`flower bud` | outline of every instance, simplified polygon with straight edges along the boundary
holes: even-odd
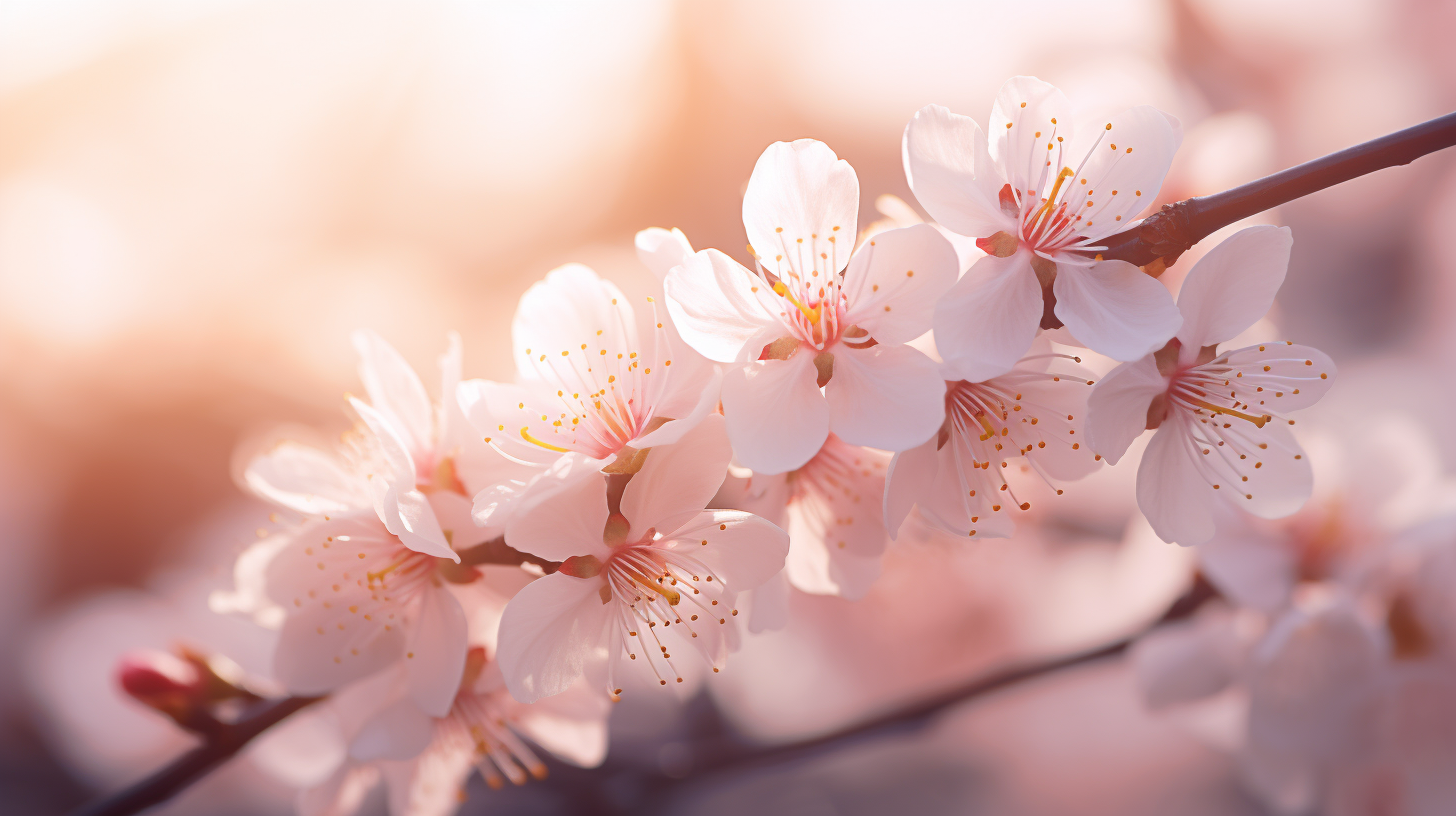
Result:
[[[180,723],[189,718],[191,714],[204,700],[207,680],[194,662],[188,661],[167,653],[153,650],[142,650],[125,654],[118,663],[116,674],[118,684],[131,697],[167,715]]]

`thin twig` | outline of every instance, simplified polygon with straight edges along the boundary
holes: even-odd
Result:
[[[322,697],[291,697],[263,703],[236,722],[212,730],[203,744],[189,751],[148,777],[119,792],[105,796],[74,811],[71,816],[129,816],[166,801],[203,777],[232,757],[258,735],[294,713],[318,701]]]
[[[1210,196],[1200,196],[1169,204],[1137,225],[1106,239],[1103,258],[1125,260],[1141,267],[1161,257],[1170,264],[1183,252],[1218,229],[1293,200],[1382,169],[1408,164],[1417,158],[1456,145],[1456,113],[1451,113]]]

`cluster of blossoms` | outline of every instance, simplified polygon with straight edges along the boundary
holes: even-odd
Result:
[[[1221,349],[1271,308],[1292,247],[1289,229],[1251,227],[1214,249],[1189,273],[1178,300],[1144,269],[1098,255],[1103,239],[1131,225],[1156,197],[1181,139],[1178,122],[1151,107],[1075,124],[1061,92],[1033,78],[1014,78],[998,94],[987,128],[935,105],[918,112],[905,131],[903,157],[912,191],[934,222],[859,227],[860,192],[856,172],[821,141],[776,142],[759,158],[742,200],[748,265],[714,249],[694,251],[682,232],[650,228],[636,236],[639,256],[661,281],[660,295],[636,303],[582,265],[557,268],[523,295],[512,326],[516,382],[463,381],[458,339],[442,359],[438,399],[390,346],[369,332],[356,336],[366,399],[348,399],[357,422],[335,450],[284,441],[250,461],[244,482],[256,495],[301,518],[296,528],[255,545],[237,564],[238,589],[228,603],[281,630],[273,673],[292,694],[322,695],[351,744],[348,762],[300,800],[305,813],[348,813],[382,776],[395,814],[449,813],[473,768],[495,785],[546,773],[539,750],[584,767],[603,760],[607,705],[631,683],[682,684],[686,660],[721,671],[743,634],[784,625],[791,591],[860,598],[877,578],[885,548],[902,535],[1009,538],[1038,481],[1055,491],[1122,457],[1144,429],[1156,428],[1139,465],[1137,503],[1162,539],[1192,546],[1214,539],[1220,514],[1277,518],[1297,512],[1311,494],[1311,466],[1290,431],[1288,412],[1313,404],[1329,387],[1335,368],[1321,352],[1280,341]],[[1081,347],[1121,364],[1099,382],[1082,366]]]

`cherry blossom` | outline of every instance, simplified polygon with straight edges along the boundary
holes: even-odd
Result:
[[[1144,428],[1157,428],[1144,453],[1137,477],[1138,506],[1163,540],[1188,545],[1203,543],[1214,535],[1213,503],[1229,500],[1259,517],[1278,518],[1296,512],[1310,496],[1313,481],[1310,464],[1287,426],[1295,424],[1284,413],[1312,405],[1327,391],[1336,370],[1331,360],[1320,351],[1288,342],[1269,343],[1221,352],[1216,348],[1249,327],[1269,309],[1287,268],[1292,238],[1289,229],[1258,225],[1238,232],[1205,255],[1186,276],[1177,304],[1185,319],[1177,336],[1158,352],[1115,368],[1091,390],[1086,434],[1092,449],[1115,465]]]
[[[1070,104],[1058,89],[1033,77],[1013,77],[999,90],[988,123],[989,137],[974,120],[934,104],[919,110],[906,128],[903,145],[905,172],[918,201],[937,222],[956,233],[976,237],[988,256],[977,261],[936,306],[934,324],[940,351],[966,381],[981,381],[1009,370],[1031,345],[1044,312],[1043,289],[1055,298],[1055,314],[1083,345],[1118,360],[1134,360],[1159,348],[1177,331],[1181,320],[1165,287],[1124,261],[1101,261],[1095,254],[1104,238],[1125,228],[1155,199],[1182,137],[1180,127],[1171,117],[1149,106],[1136,107],[1105,120],[1073,121]]]
[[[717,250],[700,250],[668,273],[665,286],[668,308],[685,341],[710,360],[732,364],[723,375],[722,404],[735,454],[742,464],[758,473],[783,473],[804,465],[820,450],[831,431],[849,444],[901,451],[931,436],[940,423],[944,387],[930,358],[905,343],[927,332],[935,302],[952,285],[958,265],[953,247],[930,226],[920,225],[876,234],[852,253],[859,201],[859,185],[854,170],[823,143],[807,139],[770,145],[757,162],[743,200],[743,217],[757,271],[751,271]]]
[[[1019,501],[1005,474],[1010,463],[1022,458],[1047,483],[1080,479],[1098,466],[1098,461],[1081,434],[1086,403],[1093,381],[1077,364],[1081,359],[1053,352],[1050,343],[1045,343],[1007,372],[980,382],[960,380],[946,382],[945,419],[939,432],[919,447],[894,455],[884,496],[885,518],[890,534],[896,536],[914,506],[936,527],[960,536],[1010,537],[1014,529],[1012,510],[1030,510],[1030,501]]]
[[[717,371],[690,350],[680,348],[664,314],[656,314],[649,340],[641,342],[635,311],[618,288],[583,265],[570,264],[554,270],[523,294],[512,325],[517,384],[472,380],[460,385],[460,402],[474,428],[489,445],[523,469],[475,494],[476,521],[494,526],[505,524],[529,488],[560,455],[571,453],[598,461],[598,471],[630,473],[640,468],[650,446],[675,442],[718,405]]]
[[[509,528],[506,539],[514,548],[563,562],[559,570],[533,582],[512,598],[500,623],[499,658],[507,686],[518,701],[529,702],[565,691],[591,665],[605,662],[607,691],[620,694],[614,675],[621,655],[648,663],[662,685],[681,676],[673,667],[673,653],[681,647],[696,650],[718,671],[736,634],[735,596],[762,583],[783,568],[788,536],[775,525],[745,512],[703,509],[722,483],[731,456],[721,416],[712,413],[675,444],[654,448],[641,470],[626,483],[617,513],[609,507],[606,479],[573,477],[569,470],[591,466],[589,460],[564,456],[553,467],[559,478],[524,502],[520,519]]]

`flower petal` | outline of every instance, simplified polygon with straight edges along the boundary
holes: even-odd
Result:
[[[864,596],[881,572],[881,556],[856,556],[825,545],[821,540],[795,535],[784,568],[784,574],[795,588],[812,594],[837,595],[848,600],[858,600]],[[791,527],[794,513],[791,508]]]
[[[789,616],[789,594],[790,586],[782,570],[752,591],[748,630],[753,633],[782,630],[787,624]]]
[[[600,463],[576,453],[562,456],[532,487],[526,497],[522,498],[505,533],[506,542],[515,549],[560,562],[577,555],[606,554],[603,533],[608,516],[606,480],[600,471]]]
[[[307,515],[319,515],[339,513],[371,505],[371,498],[361,487],[359,478],[332,454],[298,443],[285,441],[250,461],[243,476],[246,486],[260,498]]]
[[[460,604],[443,585],[424,592],[406,643],[405,661],[409,697],[423,713],[442,718],[449,712],[459,689],[464,670],[467,651],[467,620]]]
[[[563,692],[518,711],[515,722],[519,725],[521,733],[560,759],[580,767],[597,767],[604,759],[608,748],[607,720],[610,704],[606,697],[583,681],[578,681]]]
[[[957,378],[978,382],[1005,372],[1014,366],[1030,347],[1036,335],[1043,311],[1042,293],[1031,264],[1030,252],[1019,252],[1007,257],[986,256],[976,261],[940,301],[933,318],[936,348]]]
[[[1182,324],[1182,317],[1166,288],[1135,266],[1124,261],[1102,261],[1087,267],[1058,262],[1053,289],[1057,301],[1055,312],[1077,340],[1091,349],[1120,361],[1135,360],[1164,346]]]
[[[621,497],[621,511],[631,524],[628,541],[640,541],[649,528],[668,536],[698,514],[714,496],[725,478],[732,454],[722,416],[713,412],[676,443],[652,447],[640,471],[630,479]]]
[[[359,374],[373,407],[391,423],[412,453],[424,454],[434,450],[435,409],[419,377],[398,352],[380,336],[372,331],[360,330],[353,334],[352,341],[360,357]]]
[[[1200,544],[1210,539],[1215,531],[1211,505],[1218,500],[1213,490],[1200,473],[1200,463],[1193,459],[1191,421],[1177,412],[1168,417],[1154,434],[1145,451],[1137,473],[1136,491],[1139,508],[1160,538],[1186,546]]]
[[[860,186],[854,170],[824,143],[809,138],[791,142],[775,142],[762,153],[750,178],[743,200],[743,219],[749,242],[765,266],[783,278],[791,268],[805,281],[817,266],[821,253],[829,255],[827,272],[840,272],[848,262],[856,234]]]
[[[887,475],[883,503],[883,512],[886,529],[892,539],[897,537],[901,526],[916,503],[932,489],[939,466],[937,438],[933,436],[921,445],[896,454],[890,463]]]
[[[847,443],[895,451],[906,450],[933,436],[943,423],[945,384],[939,373],[939,366],[922,352],[909,346],[877,345],[865,350],[850,349],[842,344],[834,348],[834,373],[825,390],[832,431]]]
[[[1143,105],[1132,108],[1107,119],[1080,123],[1076,137],[1067,140],[1071,145],[1061,159],[1061,165],[1052,164],[1053,175],[1063,166],[1077,172],[1077,177],[1068,180],[1067,193],[1063,197],[1086,244],[1092,244],[1129,226],[1132,220],[1155,200],[1181,141],[1181,129],[1172,118],[1155,108]]]
[[[1287,421],[1275,419],[1258,428],[1241,420],[1223,417],[1220,423],[1221,439],[1228,443],[1219,447],[1204,445],[1211,453],[1202,457],[1215,484],[1221,484],[1224,498],[1243,510],[1263,518],[1282,518],[1299,510],[1312,494],[1313,474],[1310,461],[1288,428]]]
[[[460,559],[446,538],[427,496],[417,488],[391,495],[393,500],[386,500],[388,505],[393,507],[395,514],[390,520],[396,520],[400,528],[396,532],[402,543],[411,550],[440,558],[448,558],[458,563]]]
[[[755,515],[736,510],[705,510],[660,545],[670,550],[680,552],[706,565],[731,593],[748,591],[762,584],[781,570],[789,547],[789,535],[779,527]]]
[[[1154,398],[1168,390],[1168,380],[1159,373],[1153,356],[1149,355],[1136,361],[1119,365],[1094,385],[1088,398],[1086,431],[1088,446],[1114,466],[1118,463],[1129,446],[1147,427],[1147,412]]]
[[[1071,105],[1059,89],[1034,77],[1018,76],[1008,80],[998,91],[988,123],[989,152],[1001,174],[1020,195],[1041,196],[1057,173],[1057,168],[1048,169],[1048,158],[1055,151],[1048,151],[1046,145],[1070,142],[1074,135]],[[1054,141],[1059,135],[1064,142]]]
[[[434,736],[434,720],[409,700],[400,700],[382,711],[365,723],[349,744],[349,753],[352,758],[365,762],[381,760],[408,760],[418,755],[428,747]]]
[[[574,578],[557,572],[539,578],[520,590],[507,606],[501,618],[497,658],[508,689],[516,700],[527,703],[565,691],[582,674],[587,661],[605,642],[606,630],[614,605],[603,602],[599,595],[602,580]]]
[[[1292,246],[1292,232],[1286,227],[1260,225],[1241,230],[1208,251],[1186,276],[1179,293],[1177,305],[1185,320],[1177,335],[1182,344],[1183,362],[1191,362],[1202,347],[1227,342],[1254,324],[1268,312],[1285,277]]]
[[[1246,389],[1262,388],[1262,392],[1255,392],[1260,400],[1249,400],[1260,408],[1277,412],[1287,412],[1311,406],[1325,394],[1333,383],[1337,372],[1336,366],[1326,354],[1311,347],[1285,342],[1272,342],[1227,352],[1221,355]]]
[[[587,266],[572,263],[554,269],[522,295],[512,323],[512,337],[519,378],[523,381],[535,379],[550,383],[554,391],[564,379],[575,382],[579,379],[567,364],[559,374],[555,367],[562,364],[562,352],[581,357],[585,343],[593,356],[602,348],[618,350],[638,348],[635,315],[627,299],[614,284],[601,278]]]
[[[655,227],[638,231],[634,241],[639,259],[656,277],[662,282],[673,268],[682,264],[695,253],[683,232],[676,228],[670,230]]]
[[[846,271],[842,289],[850,307],[844,321],[867,331],[880,344],[900,344],[908,342],[930,331],[936,303],[956,281],[959,268],[955,248],[933,227],[922,224],[878,233],[855,253]]]
[[[755,472],[769,474],[783,473],[801,466],[817,452],[829,434],[830,410],[816,382],[816,371],[811,352],[801,349],[788,359],[757,361],[726,371],[723,379],[722,400],[728,435],[738,461]]]
[[[634,440],[634,447],[643,448],[672,444],[678,441],[711,414],[716,413],[721,394],[722,373],[717,367],[709,364],[707,381],[700,384],[694,383],[687,384],[684,388],[692,388],[697,397],[696,402],[687,415],[679,417]]]
[[[1001,210],[999,194],[1006,181],[991,159],[985,135],[973,118],[958,115],[939,105],[928,105],[916,113],[906,127],[902,144],[903,159],[907,180],[918,201],[935,221],[956,233],[969,236],[988,237],[999,231],[1017,232],[1017,219]]]
[[[779,322],[766,303],[771,291],[761,278],[719,251],[710,249],[696,253],[670,272],[665,281],[665,297],[672,320],[685,342],[708,359],[719,362],[732,362],[738,359],[746,343]],[[759,356],[755,348],[750,359]]]
[[[1235,679],[1238,668],[1239,647],[1231,620],[1226,615],[1174,622],[1157,628],[1140,638],[1134,645],[1130,657],[1138,682],[1148,706],[1155,710],[1208,697],[1224,689]]]

